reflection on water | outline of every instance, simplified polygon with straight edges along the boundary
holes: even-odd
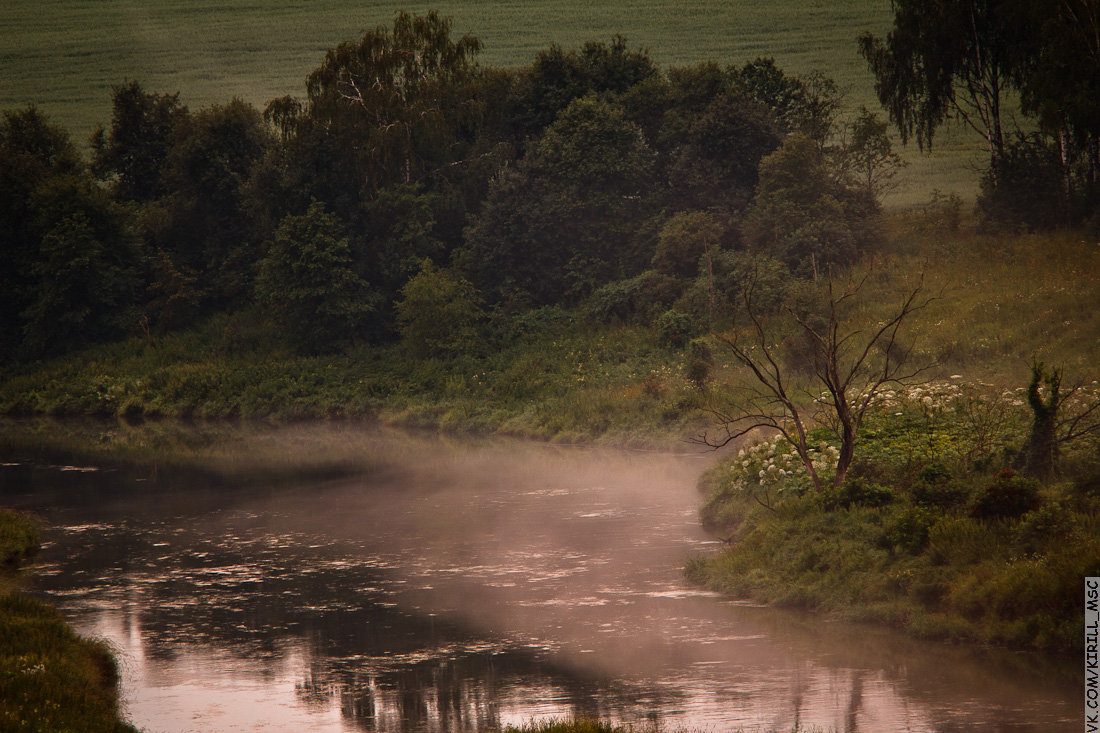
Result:
[[[1054,731],[1075,729],[1078,696],[1074,660],[921,644],[889,634],[731,602],[686,587],[678,570],[689,553],[717,551],[697,526],[694,481],[710,457],[661,455],[504,442],[468,444],[332,427],[315,427],[308,442],[290,430],[281,435],[289,453],[291,446],[339,445],[342,478],[248,478],[182,470],[118,469],[68,472],[2,453],[0,501],[37,509],[53,522],[32,588],[63,608],[80,631],[110,639],[124,663],[124,695],[131,720],[150,731],[462,731],[525,722],[532,718],[586,716],[667,728],[787,730],[796,725],[851,731]]]

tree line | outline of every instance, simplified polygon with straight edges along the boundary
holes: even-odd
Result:
[[[0,128],[0,221],[8,265],[0,271],[0,359],[27,360],[63,353],[87,344],[140,332],[153,344],[158,334],[225,312],[256,314],[272,332],[305,352],[404,338],[426,355],[460,348],[472,325],[490,312],[505,318],[547,307],[581,308],[596,321],[664,322],[674,334],[723,316],[750,277],[755,284],[816,275],[851,262],[878,240],[874,214],[902,164],[890,144],[887,123],[868,110],[844,119],[837,85],[821,73],[792,77],[766,57],[728,68],[711,61],[662,71],[644,49],[631,49],[621,36],[569,50],[553,45],[520,69],[479,66],[480,40],[453,36],[450,20],[433,11],[421,17],[400,11],[392,23],[332,48],[306,81],[305,96],[274,99],[262,111],[238,99],[192,111],[179,98],[127,81],[113,91],[111,119],[93,134],[85,161],[68,135],[34,107],[4,113]],[[889,100],[883,81],[905,70],[893,36],[860,42]],[[886,104],[891,119],[926,142],[947,112],[928,113],[922,127],[913,128],[911,110]],[[991,163],[999,191],[1013,186],[1012,145]],[[1095,131],[1073,113],[1071,130],[1095,142]]]
[[[895,26],[883,39],[868,33],[859,38],[859,49],[876,78],[876,94],[904,140],[915,138],[922,150],[931,147],[936,134],[945,124],[956,123],[974,130],[986,141],[989,157],[979,204],[986,219],[1018,227],[1041,229],[1076,223],[1097,214],[1097,191],[1100,186],[1100,4],[1093,0],[951,0],[933,3],[916,0],[894,0]],[[1028,130],[1009,130],[1006,122],[1017,110],[1031,122]]]

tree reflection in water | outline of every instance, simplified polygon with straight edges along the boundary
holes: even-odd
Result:
[[[7,465],[0,476],[0,501],[43,513],[52,522],[33,590],[61,605],[80,631],[109,638],[124,659],[124,695],[135,722],[152,730],[406,731],[413,733],[479,730],[541,717],[596,717],[667,728],[833,728],[851,733],[898,730],[1050,732],[1076,730],[1076,666],[1058,658],[913,642],[885,632],[769,609],[739,606],[685,587],[678,569],[689,552],[716,550],[698,527],[693,483],[703,464],[696,458],[507,443],[471,444],[326,428],[310,434],[310,470],[296,473],[293,455],[282,456],[282,469],[235,471],[133,468],[80,472]],[[268,448],[301,443],[299,433],[285,441],[263,436]],[[318,442],[327,445],[332,464],[316,461]]]

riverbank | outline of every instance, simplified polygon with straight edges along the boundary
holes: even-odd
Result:
[[[37,525],[25,515],[0,508],[0,675],[0,728],[11,733],[46,731],[68,731],[126,733],[136,730],[120,717],[118,694],[119,673],[116,661],[106,643],[77,636],[55,608],[19,593],[13,576],[17,564],[37,552],[40,538]]]
[[[971,516],[977,496],[996,490],[996,477],[1026,440],[1027,412],[997,400],[1025,385],[1033,358],[1063,366],[1067,382],[1095,380],[1095,345],[1100,339],[1100,308],[1096,308],[1100,250],[1082,231],[1047,235],[993,236],[942,226],[931,211],[890,218],[884,248],[866,263],[865,301],[854,330],[880,322],[919,272],[926,292],[939,296],[906,331],[914,361],[935,365],[926,373],[970,395],[932,409],[911,405],[862,432],[863,479],[878,489],[856,499],[787,491],[765,510],[753,494],[733,491],[735,460],[705,477],[704,521],[736,547],[715,559],[691,563],[691,578],[725,593],[894,625],[917,636],[1057,649],[1075,644],[1076,576],[1099,569],[1087,537],[1096,535],[1098,508],[1087,470],[1037,487],[1038,503],[1016,516]],[[679,446],[712,425],[707,410],[745,375],[714,338],[674,343],[656,328],[620,322],[597,323],[588,312],[550,308],[489,319],[477,349],[445,358],[417,359],[399,343],[306,357],[271,339],[251,313],[225,314],[192,329],[90,348],[68,358],[7,368],[0,378],[0,415],[46,418],[0,427],[0,441],[120,460],[209,461],[253,471],[267,460],[279,461],[279,447],[247,440],[271,425],[319,420],[537,439],[636,446]],[[306,469],[320,473],[349,470],[320,440]],[[51,417],[104,419],[101,429],[81,431]],[[988,459],[977,463],[967,451],[980,441]],[[1001,407],[1017,409],[1011,420],[1001,418]],[[952,432],[936,431],[953,415]],[[207,436],[195,442],[196,422]],[[988,432],[1001,430],[994,447]]]
[[[305,356],[274,339],[256,313],[225,313],[189,329],[92,347],[64,358],[2,367],[0,374],[0,414],[11,416],[93,416],[133,420],[150,419],[291,421],[339,419],[454,432],[489,433],[555,441],[663,447],[696,435],[711,423],[704,409],[744,376],[725,349],[698,322],[684,321],[697,332],[673,335],[657,326],[596,317],[591,309],[546,308],[517,314],[495,313],[485,319],[478,341],[467,351],[440,358],[418,358],[400,343],[354,347],[336,354]],[[968,381],[1013,388],[1025,380],[1033,358],[1063,366],[1068,377],[1095,379],[1095,344],[1100,341],[1100,312],[1094,295],[1100,288],[1100,248],[1083,232],[1010,236],[986,236],[964,226],[945,230],[933,213],[919,212],[886,220],[887,241],[863,266],[871,275],[865,282],[856,328],[872,326],[890,315],[898,296],[922,276],[924,292],[938,297],[906,330],[906,343],[915,344],[912,360],[935,365],[929,376],[963,375]]]
[[[890,625],[918,638],[983,643],[1044,650],[1081,650],[1083,642],[1082,578],[1100,573],[1100,467],[1095,440],[1063,446],[1057,473],[1043,481],[1017,473],[1015,453],[1027,438],[1030,412],[1018,393],[950,382],[929,384],[893,395],[864,424],[857,464],[840,487],[810,488],[790,445],[780,438],[758,442],[708,471],[701,480],[703,522],[730,545],[721,555],[690,560],[685,572],[693,582],[732,596],[787,607],[811,609],[845,619]],[[836,463],[836,444],[820,433],[813,460],[826,475]],[[1084,404],[1098,404],[1100,393],[1095,386],[1080,392]]]

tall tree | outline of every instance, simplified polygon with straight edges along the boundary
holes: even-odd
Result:
[[[673,196],[683,208],[709,207],[739,210],[747,203],[757,182],[759,164],[764,157],[776,150],[782,139],[771,112],[755,101],[735,92],[726,92],[715,97],[693,120],[682,143],[673,155],[668,178]]]
[[[483,103],[475,95],[476,58],[482,43],[470,34],[452,40],[452,21],[433,11],[422,17],[399,11],[391,31],[381,26],[366,32],[358,42],[345,42],[329,50],[322,65],[307,78],[307,116],[314,133],[324,136],[336,147],[329,149],[335,173],[341,174],[341,183],[357,191],[371,191],[397,183],[410,184],[455,161],[456,144],[476,125]]]
[[[164,172],[171,147],[173,130],[188,114],[187,107],[179,104],[179,94],[165,95],[146,92],[136,80],[114,88],[112,95],[112,117],[109,131],[100,125],[91,137],[92,156],[91,169],[99,178],[113,180],[115,196],[121,200],[136,201],[148,201],[161,198],[167,194]]]
[[[784,134],[801,133],[824,145],[833,131],[835,118],[839,109],[841,97],[835,81],[820,72],[814,72],[805,77],[790,76],[777,66],[774,59],[769,57],[756,59],[740,68],[731,68],[730,73],[734,89],[771,111],[779,128]]]
[[[651,255],[639,257],[637,232],[646,212],[646,200],[653,185],[652,170],[653,155],[639,127],[626,118],[621,106],[605,98],[590,95],[573,101],[535,144],[516,171],[507,171],[500,176],[480,213],[467,230],[467,243],[459,258],[462,269],[491,297],[506,297],[511,290],[544,305],[565,298],[578,300],[603,283],[639,272]]]
[[[247,295],[250,289],[258,256],[257,245],[244,203],[246,190],[253,168],[263,157],[271,142],[270,131],[264,124],[260,112],[247,103],[235,98],[225,105],[213,105],[189,116],[176,130],[165,176],[173,193],[171,246],[176,264],[201,272],[215,287],[214,298],[223,302]]]
[[[1016,6],[1016,24],[1030,32],[1020,34],[1024,42],[1017,47],[1014,75],[1021,90],[1021,100],[1024,111],[1036,117],[1042,130],[1056,139],[1060,149],[1063,171],[1063,187],[1068,198],[1075,146],[1087,163],[1089,183],[1100,183],[1100,3],[1095,0],[1034,0]]]
[[[863,106],[856,118],[843,126],[840,143],[829,151],[838,171],[853,187],[865,192],[880,204],[884,197],[898,186],[897,173],[908,164],[894,150],[887,129],[889,124]]]
[[[630,50],[624,37],[616,35],[609,44],[598,41],[587,41],[581,49],[567,51],[555,44],[537,54],[531,66],[521,70],[516,85],[516,120],[520,137],[535,137],[542,133],[572,101],[593,92],[622,94],[646,80],[658,78],[661,74],[645,49]]]
[[[759,186],[744,222],[745,238],[759,250],[782,261],[798,274],[816,277],[827,273],[831,266],[850,264],[876,237],[872,216],[877,208],[869,193],[851,190],[838,181],[825,156],[813,140],[803,135],[790,135],[779,149],[761,161]]]
[[[943,0],[939,2],[920,0],[894,0],[895,25],[884,40],[866,32],[859,39],[859,49],[876,78],[876,94],[905,142],[915,136],[921,149],[930,148],[937,129],[948,120],[956,120],[970,127],[986,140],[992,167],[1003,157],[1005,144],[1002,126],[1002,106],[1005,90],[1011,84],[1014,48],[1020,43],[1019,28],[1009,13],[1010,0]]]
[[[75,147],[66,131],[50,122],[47,116],[31,106],[19,111],[5,111],[0,122],[0,254],[4,262],[0,269],[0,359],[11,357],[16,353],[23,339],[21,325],[24,312],[34,297],[34,281],[31,270],[38,258],[43,234],[56,222],[43,222],[38,211],[37,192],[50,181],[59,177],[71,177],[80,173],[82,166]]]
[[[331,350],[349,342],[358,336],[368,314],[373,310],[374,298],[367,284],[355,273],[349,244],[340,221],[319,202],[314,202],[304,215],[285,217],[269,244],[267,256],[261,261],[254,295],[268,315],[295,344],[307,351],[320,352]]]

